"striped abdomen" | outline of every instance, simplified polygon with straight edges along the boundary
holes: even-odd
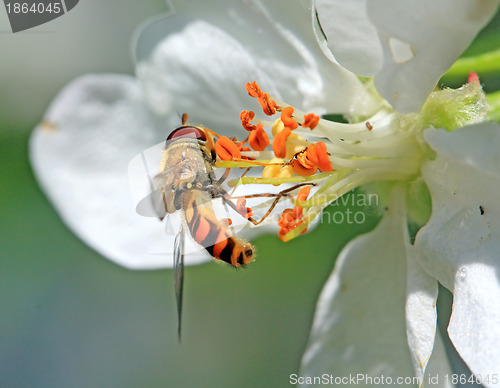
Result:
[[[188,227],[194,240],[208,251],[210,255],[217,259],[221,260],[236,267],[246,264],[251,261],[254,255],[252,244],[243,241],[231,235],[225,226],[221,224],[215,216],[211,203],[211,197],[209,193],[198,190],[191,190],[185,194],[185,216]]]

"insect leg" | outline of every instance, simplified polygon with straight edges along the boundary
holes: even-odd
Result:
[[[216,186],[218,186],[222,184],[227,178],[229,175],[231,168],[226,168],[225,172],[223,174],[216,184]]]
[[[276,194],[267,193],[233,197],[226,193],[222,197],[225,203],[226,203],[236,211],[238,212],[236,205],[232,201],[232,199],[245,198],[271,197],[275,197],[273,202],[267,211],[262,218],[258,221],[251,217],[247,219],[255,225],[258,225],[264,221],[271,213],[278,203],[281,198],[288,195],[291,192],[295,190],[300,187],[308,185],[316,185],[309,183],[300,183],[282,191]]]

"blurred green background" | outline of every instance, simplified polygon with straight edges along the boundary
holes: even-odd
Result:
[[[318,295],[333,266],[336,255],[353,236],[372,229],[377,221],[376,215],[369,211],[366,223],[359,225],[323,224],[309,234],[284,245],[276,236],[263,236],[254,241],[259,257],[248,269],[238,271],[212,263],[186,269],[182,345],[177,340],[177,319],[171,271],[130,271],[117,266],[94,252],[67,230],[36,183],[28,161],[27,144],[30,133],[57,92],[68,82],[79,75],[94,72],[133,73],[130,51],[130,40],[135,28],[148,17],[166,11],[163,1],[85,0],[63,17],[29,31],[11,34],[5,12],[0,12],[0,94],[0,307],[0,387],[253,387],[257,386],[272,387],[289,386],[289,375],[298,371],[299,362],[307,340]],[[109,20],[116,20],[110,29]]]
[[[353,236],[374,226],[375,219],[369,217],[365,224],[350,228],[340,225],[321,225],[314,232],[285,245],[275,236],[264,236],[255,241],[258,258],[248,269],[238,271],[213,263],[186,268],[182,345],[177,340],[177,323],[172,270],[142,272],[126,270],[113,264],[90,249],[66,228],[36,183],[28,161],[27,141],[32,130],[57,92],[72,79],[82,74],[109,72],[134,74],[130,54],[130,42],[134,29],[148,17],[165,11],[163,1],[104,1],[88,0],[81,2],[65,16],[28,31],[12,34],[5,13],[0,11],[0,45],[2,56],[0,67],[0,205],[0,387],[223,387],[288,386],[290,373],[296,373],[308,336],[317,297],[334,264],[334,259],[344,244]],[[120,20],[110,28],[108,20]]]

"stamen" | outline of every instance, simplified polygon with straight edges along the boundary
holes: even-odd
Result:
[[[221,136],[217,141],[214,146],[215,146],[215,150],[220,159],[225,160],[240,159],[241,155],[240,151],[237,146],[232,140],[225,136]]]
[[[263,109],[264,113],[269,116],[275,115],[276,111],[276,106],[277,106],[276,102],[272,100],[268,93],[263,93],[258,99],[259,104],[260,104]]]
[[[320,119],[320,117],[312,113],[310,113],[305,115],[304,116],[304,122],[302,125],[302,127],[307,127],[311,129],[312,130],[315,128],[318,123]]]
[[[288,178],[294,176],[293,168],[287,163],[283,159],[275,158],[270,161],[270,165],[263,168],[262,174],[262,178]],[[277,186],[280,184],[275,184],[273,185]]]
[[[243,143],[240,143],[237,145],[240,152],[240,154],[243,152],[248,153],[246,152],[251,152],[251,150],[250,148],[246,146],[242,146]],[[241,158],[241,159],[246,160],[254,160],[256,159],[250,156],[246,155],[244,155],[242,153]]]
[[[289,232],[295,229],[306,221],[302,218],[303,212],[303,207],[299,203],[306,201],[311,189],[310,186],[304,186],[297,195],[296,200],[297,205],[295,205],[293,209],[285,209],[282,214],[278,221],[278,225],[280,228],[278,235],[281,240],[285,242],[289,240],[289,238],[285,237]],[[301,231],[300,235],[307,231],[307,226]]]
[[[305,150],[301,152],[296,155],[296,158],[302,166],[309,169],[314,167],[317,163],[316,164],[309,160],[308,155],[308,150],[309,150],[311,146]]]
[[[288,127],[284,127],[280,132],[275,135],[273,142],[273,150],[277,158],[284,158],[286,155],[287,148],[286,146],[286,142],[287,138],[291,135],[291,131]]]
[[[256,126],[250,123],[254,118],[255,114],[253,111],[249,111],[243,110],[240,114],[240,118],[242,122],[242,126],[248,131],[252,131],[256,129]]]
[[[289,224],[293,222],[295,218],[294,214],[294,210],[290,208],[284,210],[278,221],[278,226],[281,228],[287,228]]]
[[[263,151],[270,143],[269,138],[267,134],[263,129],[263,127],[261,124],[257,124],[256,129],[250,132],[248,139],[249,144],[254,150],[259,151]]]
[[[295,130],[298,126],[298,124],[296,120],[292,117],[294,111],[294,107],[288,106],[281,111],[281,120],[286,127],[290,128],[290,130]]]
[[[253,97],[260,97],[262,94],[262,92],[258,84],[257,84],[255,80],[254,82],[245,84],[245,88],[250,96]]]
[[[297,195],[296,199],[296,203],[297,203],[294,208],[294,214],[296,219],[297,219],[302,216],[303,211],[303,207],[299,204],[304,201],[306,201],[309,195],[311,188],[310,186],[305,186],[303,187],[302,187]]]
[[[250,131],[248,142],[256,156],[257,160],[251,162],[238,159],[231,155],[229,161],[219,161],[215,164],[226,167],[241,167],[264,166],[261,177],[243,177],[227,182],[230,187],[245,184],[274,184],[313,182],[319,184],[319,190],[308,199],[310,188],[301,190],[297,196],[294,209],[285,209],[278,222],[280,239],[287,241],[303,233],[314,219],[326,205],[356,187],[377,180],[399,180],[408,179],[418,173],[423,150],[419,141],[419,128],[412,116],[395,114],[390,108],[383,106],[373,115],[355,123],[342,123],[324,120],[314,113],[305,113],[264,93],[255,81],[244,85],[250,96],[257,98],[266,115],[270,116],[280,111],[280,117],[274,121],[255,118],[255,113],[250,111],[242,111],[240,117],[243,127]],[[263,151],[269,143],[269,138],[263,128],[271,128],[273,153],[276,158],[271,160],[270,151]],[[477,75],[470,73],[469,82],[479,82]],[[242,213],[245,206],[241,205]]]
[[[329,159],[329,155],[327,151],[326,144],[323,142],[318,142],[318,143],[311,145],[307,149],[307,154],[310,161],[317,167],[322,171],[332,171],[333,169],[331,162]]]
[[[314,175],[317,171],[317,167],[311,164],[311,167],[307,167],[300,163],[299,159],[294,159],[291,161],[291,165],[295,174],[299,175],[300,176],[309,176]]]

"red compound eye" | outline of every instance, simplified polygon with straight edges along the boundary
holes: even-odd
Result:
[[[201,129],[197,127],[191,126],[181,126],[170,133],[167,138],[166,141],[172,140],[185,137],[194,138],[198,139],[199,140],[206,141],[206,137],[205,132]]]

